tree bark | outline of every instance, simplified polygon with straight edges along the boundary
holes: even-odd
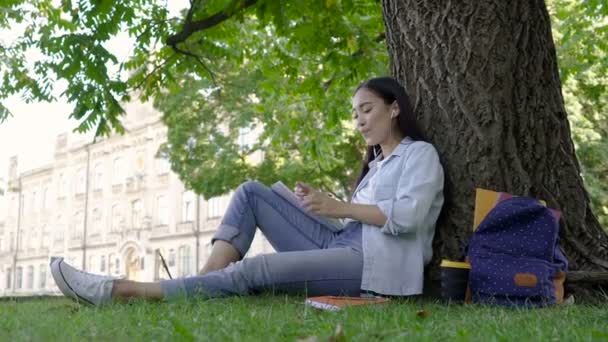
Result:
[[[435,259],[462,257],[464,244],[471,234],[475,188],[479,187],[521,195],[527,195],[546,200],[549,207],[562,210],[563,218],[560,231],[561,243],[569,259],[571,270],[608,270],[608,237],[591,210],[589,197],[584,187],[575,153],[562,96],[555,49],[551,33],[549,16],[543,0],[484,1],[383,0],[383,12],[392,74],[405,86],[423,128],[442,156],[449,183],[450,195],[445,214],[438,224],[435,242]]]

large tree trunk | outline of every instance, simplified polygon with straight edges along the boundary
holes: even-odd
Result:
[[[442,156],[450,183],[451,199],[445,216],[438,226],[435,244],[435,255],[439,258],[454,258],[462,255],[462,249],[471,232],[475,188],[479,187],[545,199],[550,207],[559,208],[565,216],[561,226],[561,242],[569,259],[571,269],[586,270],[608,270],[608,237],[591,211],[587,192],[584,187],[570,134],[570,129],[563,101],[548,13],[543,0],[483,1],[383,0],[383,10],[392,72],[408,90],[423,128]]]

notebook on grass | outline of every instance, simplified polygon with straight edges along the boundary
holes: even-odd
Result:
[[[327,296],[321,296],[317,297],[311,297],[306,299],[305,304],[318,309],[334,311],[339,310],[346,307],[353,306],[368,305],[383,304],[389,302],[389,298],[373,297],[349,297]]]
[[[313,214],[305,210],[300,203],[298,198],[285,184],[280,181],[278,181],[271,186],[271,190],[286,200],[318,222],[333,229],[338,230],[342,229],[344,225],[339,219],[329,218]]]

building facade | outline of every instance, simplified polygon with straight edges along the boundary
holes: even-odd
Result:
[[[57,137],[54,157],[51,164],[34,170],[17,173],[18,157],[13,157],[10,162],[7,188],[4,192],[5,212],[0,213],[0,296],[15,295],[58,294],[58,290],[50,274],[49,262],[50,256],[63,256],[73,265],[89,272],[117,276],[139,281],[150,281],[169,278],[160,258],[162,254],[172,277],[194,275],[204,264],[210,253],[210,240],[230,199],[231,194],[209,199],[205,199],[188,190],[171,170],[168,161],[154,157],[160,144],[166,141],[167,129],[150,106],[129,104],[126,109],[129,114],[125,123],[127,133],[106,138],[93,143],[70,143],[66,134]],[[257,234],[248,255],[273,252],[272,248],[261,234]]]

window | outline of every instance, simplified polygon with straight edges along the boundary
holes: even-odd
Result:
[[[184,246],[179,247],[179,259],[180,263],[178,268],[178,272],[180,276],[185,276],[190,274],[191,255],[190,250],[190,246],[186,245],[182,245]]]
[[[96,269],[95,260],[95,256],[91,255],[92,256],[89,256],[88,266],[87,270],[90,272],[94,271]]]
[[[109,274],[114,274],[116,271],[116,266],[115,261],[116,263],[116,255],[114,254],[110,254],[108,258],[108,262],[109,262],[108,268]]]
[[[27,241],[28,246],[26,246],[30,249],[35,249],[37,246],[38,241],[39,243],[38,237],[38,233],[35,228],[32,228],[28,238]]]
[[[48,187],[46,187],[43,191],[42,206],[43,210],[49,209],[49,205],[51,204],[50,196],[50,192]]]
[[[115,185],[122,184],[125,178],[123,163],[122,158],[114,158],[113,165],[112,184]]]
[[[11,289],[12,283],[12,270],[9,266],[9,268],[6,268],[6,289]]]
[[[31,198],[30,209],[31,210],[34,212],[36,212],[38,211],[37,204],[37,192],[34,191],[32,194]]]
[[[100,233],[101,227],[102,213],[100,208],[94,208],[92,212],[92,218],[93,222],[92,223],[92,234]]]
[[[221,197],[215,197],[208,200],[208,218],[213,218],[221,216]]]
[[[22,267],[18,267],[16,268],[15,281],[15,285],[16,289],[21,289],[23,284],[22,283],[23,271]]]
[[[168,266],[170,267],[174,267],[176,264],[176,256],[174,248],[169,250],[168,261]]]
[[[86,184],[86,173],[84,168],[80,168],[77,172],[77,179],[76,188],[75,190],[76,194],[82,194],[85,192]]]
[[[111,213],[111,218],[112,222],[111,229],[112,232],[116,232],[120,231],[120,226],[122,219],[122,212],[120,204],[115,204],[112,206]]]
[[[185,191],[182,195],[182,222],[186,222],[195,220],[194,219],[194,193],[191,191]]]
[[[58,197],[64,197],[67,189],[67,182],[66,178],[63,173],[60,173],[58,177],[58,189],[57,194],[58,192]]]
[[[138,199],[132,202],[132,227],[135,228],[141,228],[142,226],[143,206],[142,201]]]
[[[27,271],[27,276],[26,287],[27,289],[31,289],[33,288],[34,278],[34,267],[32,266],[28,266]]]
[[[161,157],[156,159],[157,161],[157,173],[160,175],[164,174],[169,173],[171,166],[169,160],[163,157]]]
[[[113,253],[109,255],[108,259],[109,265],[109,269],[108,267],[109,274],[120,274],[120,257]]]
[[[40,232],[41,230],[40,246],[44,248],[47,248],[49,245],[49,241],[50,235],[49,226],[45,225],[42,225]]]
[[[72,228],[72,238],[77,239],[78,239],[82,238],[82,234],[84,222],[84,214],[82,210],[79,210],[74,214]]]
[[[39,288],[42,289],[46,288],[46,272],[47,266],[44,264],[40,264],[39,267]]]
[[[161,225],[168,225],[169,221],[169,214],[167,198],[165,195],[161,195],[157,197],[157,201],[158,219],[158,224]]]
[[[116,267],[115,270],[115,274],[120,274],[120,258],[118,257],[115,258],[115,263]]]
[[[100,258],[100,272],[105,273],[106,271],[106,258],[103,254]]]
[[[103,187],[103,164],[98,162],[95,166],[94,171],[94,190],[101,190]]]
[[[137,173],[144,173],[145,169],[145,151],[142,150],[137,152],[135,162],[135,169]]]
[[[64,227],[63,216],[60,214],[57,215],[56,223],[56,227],[54,235],[54,241],[58,243],[62,242],[64,239]]]

